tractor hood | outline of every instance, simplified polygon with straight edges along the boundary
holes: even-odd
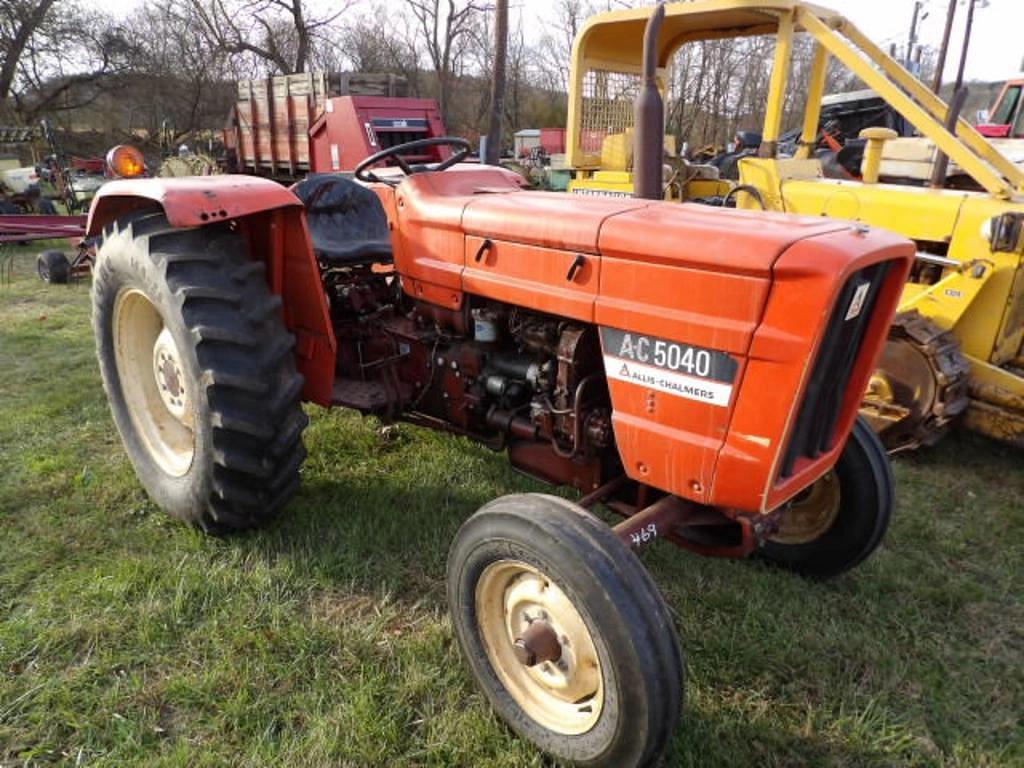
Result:
[[[671,264],[718,272],[735,273],[768,278],[778,255],[799,240],[851,227],[849,223],[835,220],[710,207],[702,205],[620,198],[588,197],[535,192],[480,195],[466,201],[461,221],[465,234],[623,259]]]

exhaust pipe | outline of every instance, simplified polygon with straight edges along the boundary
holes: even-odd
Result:
[[[647,23],[644,34],[642,84],[634,105],[634,152],[633,159],[634,181],[634,198],[663,200],[662,177],[664,134],[664,101],[656,83],[657,65],[657,42],[665,15],[665,6],[659,2]]]

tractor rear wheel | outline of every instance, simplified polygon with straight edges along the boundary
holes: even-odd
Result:
[[[63,252],[56,250],[47,250],[37,255],[37,273],[43,281],[52,284],[66,284],[69,280],[71,268],[69,260]]]
[[[680,719],[683,688],[683,660],[671,613],[643,565],[604,523],[565,499],[538,494],[505,495],[483,507],[461,527],[451,547],[448,562],[448,598],[456,636],[467,664],[493,708],[514,730],[546,752],[579,765],[629,768],[653,764],[664,750]]]
[[[301,435],[307,420],[299,402],[303,379],[296,371],[292,338],[284,328],[279,299],[269,292],[261,263],[249,260],[240,236],[223,226],[175,230],[159,212],[122,219],[106,230],[97,255],[93,285],[93,322],[100,370],[114,419],[139,479],[154,501],[168,513],[213,533],[255,527],[283,507],[299,486],[299,467],[306,456]]]
[[[864,418],[859,416],[834,469],[792,500],[781,513],[776,531],[766,538],[759,555],[770,561],[810,577],[829,578],[851,569],[866,559],[881,543],[888,527],[895,501],[895,487],[890,463],[883,444]]]

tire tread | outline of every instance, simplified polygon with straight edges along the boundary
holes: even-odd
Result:
[[[641,718],[639,712],[628,712],[629,723],[617,749],[615,761],[629,755],[628,763],[618,762],[614,765],[644,766],[654,764],[672,737],[682,712],[685,669],[678,637],[667,605],[643,564],[618,538],[608,526],[578,506],[562,498],[541,494],[514,494],[498,498],[481,508],[458,532],[449,556],[449,601],[455,614],[457,604],[456,587],[450,576],[459,570],[458,561],[466,555],[471,542],[486,540],[490,531],[505,530],[510,523],[518,530],[516,541],[529,543],[530,548],[551,545],[568,553],[586,553],[585,567],[593,587],[600,587],[630,632],[637,665],[644,683],[647,718]],[[583,761],[581,765],[610,765],[607,756],[591,762]]]
[[[189,229],[173,228],[162,213],[146,210],[132,212],[104,230],[103,245],[112,244],[134,248],[132,258],[148,258],[165,281],[170,294],[179,303],[180,319],[193,342],[200,372],[199,386],[207,400],[212,436],[210,496],[184,516],[203,530],[218,533],[250,528],[262,523],[284,506],[299,486],[300,467],[306,455],[301,435],[308,422],[300,401],[304,380],[295,366],[294,339],[283,326],[281,298],[269,293],[263,264],[250,259],[239,234],[215,226]],[[105,291],[103,270],[98,268],[94,291]]]

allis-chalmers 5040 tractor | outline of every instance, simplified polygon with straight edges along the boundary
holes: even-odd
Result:
[[[913,259],[913,245],[891,234],[850,223],[676,204],[659,200],[585,198],[524,191],[509,171],[465,164],[465,140],[429,139],[455,151],[449,159],[430,167],[410,165],[400,157],[424,144],[394,146],[362,162],[353,181],[337,175],[313,175],[290,190],[266,180],[240,176],[116,181],[105,186],[90,210],[89,232],[103,235],[93,276],[94,323],[100,369],[116,424],[143,486],[164,510],[208,530],[223,532],[259,525],[281,509],[299,488],[305,401],[449,431],[506,451],[514,466],[540,480],[580,490],[577,503],[543,494],[507,495],[486,505],[461,526],[448,558],[448,594],[454,631],[468,667],[493,707],[516,731],[556,757],[589,766],[638,766],[656,762],[679,720],[682,698],[683,657],[669,609],[633,550],[661,537],[703,554],[761,557],[810,576],[828,577],[858,565],[880,544],[892,511],[893,482],[885,450],[857,413]],[[598,503],[626,518],[613,529],[586,510]],[[390,158],[405,172],[370,170]]]
[[[774,54],[758,152],[738,159],[739,185],[718,178],[717,169],[674,159],[652,179],[665,198],[760,209],[850,220],[896,232],[914,241],[919,255],[904,291],[888,343],[865,396],[862,412],[893,452],[936,443],[958,418],[973,431],[1024,448],[1024,168],[1012,161],[1019,139],[1006,139],[997,148],[960,116],[958,107],[946,104],[839,13],[799,0],[700,0],[640,8],[610,11],[593,16],[580,29],[573,50],[566,143],[568,164],[578,172],[570,190],[582,195],[630,195],[634,189],[640,153],[627,151],[634,144],[662,163],[662,147],[670,145],[660,112],[647,121],[643,138],[633,116],[633,102],[646,76],[668,95],[675,53],[710,40],[774,39]],[[866,145],[858,178],[827,178],[816,151],[822,134],[822,101],[833,64],[861,80],[905,123],[920,133],[919,137],[899,137],[895,131],[877,126],[860,133]],[[805,95],[794,93],[797,66],[794,45],[800,35],[814,46]],[[782,152],[784,120],[790,103],[804,106],[792,117],[801,128],[793,157]],[[704,72],[683,73],[698,89]],[[1015,106],[1019,92],[1009,88],[1004,105]],[[659,27],[655,35],[644,35],[651,22]]]

